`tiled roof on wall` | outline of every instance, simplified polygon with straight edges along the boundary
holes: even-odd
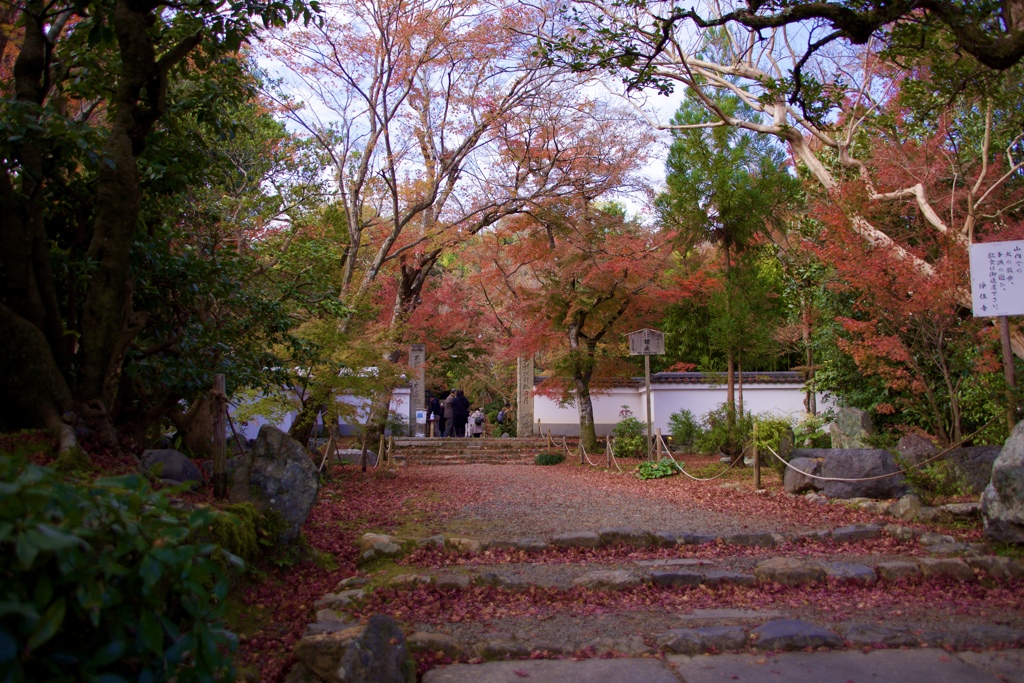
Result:
[[[678,372],[660,372],[651,374],[651,384],[702,384],[723,385],[727,382],[726,373]],[[742,380],[744,385],[757,384],[804,384],[802,373],[794,371],[779,371],[757,372],[748,371],[742,373]],[[635,387],[644,385],[644,377],[618,378],[609,378],[594,378],[591,383],[591,387],[595,389],[606,389],[616,387]],[[548,377],[537,375],[534,380],[535,385],[543,382]]]
[[[724,384],[728,381],[725,373],[678,372],[661,372],[650,375],[652,384]],[[803,384],[804,380],[801,373],[794,371],[771,371],[767,372],[742,372],[742,380],[744,384]],[[642,383],[644,378],[639,378]]]

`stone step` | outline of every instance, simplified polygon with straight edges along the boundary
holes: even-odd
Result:
[[[726,680],[761,681],[779,680],[789,683],[821,683],[825,681],[899,681],[903,683],[991,683],[996,680],[1021,681],[1020,672],[1024,667],[1024,650],[1001,650],[986,652],[964,652],[953,655],[937,648],[910,650],[791,652],[772,654],[731,654],[699,657],[671,655],[664,659],[634,658],[558,660],[499,661],[476,664],[455,664],[436,668],[425,672],[422,683],[506,683],[526,678],[535,683],[561,683],[568,680],[577,683],[708,683]]]

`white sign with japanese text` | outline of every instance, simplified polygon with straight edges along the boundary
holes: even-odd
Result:
[[[979,243],[972,244],[970,248],[970,265],[973,311],[974,317],[988,317],[1018,315],[1024,315],[1024,241],[1003,241],[1001,242]]]

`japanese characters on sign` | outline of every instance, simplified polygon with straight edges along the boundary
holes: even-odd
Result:
[[[664,333],[657,330],[647,328],[628,334],[630,355],[659,355],[664,354]]]
[[[1024,314],[1024,241],[1005,241],[972,244],[970,248],[970,265],[974,317],[992,317]]]

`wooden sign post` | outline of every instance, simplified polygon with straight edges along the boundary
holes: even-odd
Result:
[[[652,446],[651,392],[650,377],[650,364],[649,359],[651,355],[664,355],[664,333],[653,329],[646,328],[628,334],[630,356],[643,355],[645,360],[646,413],[647,433],[647,459],[651,460]]]

